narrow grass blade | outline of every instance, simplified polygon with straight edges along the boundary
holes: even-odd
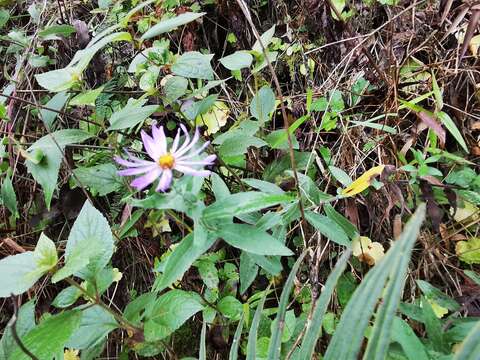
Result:
[[[199,356],[199,360],[206,360],[206,323],[207,322],[203,321],[201,333],[200,344]]]
[[[302,360],[310,360],[312,357],[315,345],[321,333],[321,330],[323,318],[338,280],[345,269],[347,262],[352,252],[348,249],[342,256],[329,276],[322,292],[316,303],[310,323],[309,323],[301,345],[299,354],[297,359]]]
[[[383,300],[377,312],[373,329],[364,357],[364,359],[385,359],[390,342],[391,332],[396,311],[401,299],[401,295],[405,282],[409,262],[414,244],[419,234],[420,229],[425,217],[425,206],[422,204],[417,210],[410,221],[406,225],[405,229],[398,240],[395,245],[395,249],[398,248],[392,260],[392,266],[387,286]]]
[[[230,350],[229,356],[229,360],[237,360],[238,356],[238,350],[244,322],[245,314],[243,313],[241,318],[239,322],[233,338],[232,343]]]
[[[276,321],[276,325],[272,331],[270,342],[268,350],[268,360],[276,360],[280,358],[281,345],[281,341],[283,330],[285,323],[285,315],[290,294],[292,290],[295,277],[299,267],[303,260],[306,254],[306,251],[304,251],[297,260],[294,265],[286,281],[282,292],[280,298],[277,315],[275,321]]]
[[[480,352],[480,320],[475,327],[471,331],[466,338],[461,344],[459,350],[455,353],[454,360],[478,360]]]
[[[412,217],[406,226],[405,231],[409,236],[402,236],[403,241],[396,241],[395,243],[387,253],[383,260],[370,270],[354,293],[345,309],[338,325],[325,354],[324,360],[344,360],[357,359],[363,340],[365,332],[378,300],[382,293],[387,279],[397,263],[399,258],[404,257],[410,257],[404,252],[413,246],[419,229],[423,220],[425,212],[425,205],[422,204]],[[394,304],[389,302],[389,306],[381,309],[382,313],[389,314]]]
[[[261,315],[263,310],[265,301],[268,293],[269,293],[270,285],[265,291],[265,292],[258,304],[252,322],[249,332],[248,338],[247,349],[246,360],[256,360],[256,355],[257,335],[259,324],[261,319]]]

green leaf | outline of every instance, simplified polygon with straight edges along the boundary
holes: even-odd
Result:
[[[265,255],[283,255],[288,256],[294,253],[279,241],[266,232],[258,230],[256,227],[245,224],[222,224],[220,228],[215,233],[230,245],[240,249],[254,254]]]
[[[437,111],[441,111],[443,107],[443,99],[442,92],[438,85],[434,72],[432,70],[432,88],[436,103],[436,109]]]
[[[262,53],[262,45],[265,50],[267,49],[272,40],[273,36],[275,32],[275,25],[273,25],[273,26],[260,36],[260,41],[257,40],[254,44],[252,48],[252,50],[260,54]]]
[[[284,325],[285,325],[285,316],[288,303],[291,294],[298,269],[304,258],[306,254],[305,250],[299,257],[292,268],[290,273],[285,283],[281,294],[276,318],[275,319],[275,326],[272,330],[271,334],[270,343],[268,349],[268,359],[279,359],[281,350],[281,343]]]
[[[7,173],[2,183],[0,192],[1,196],[0,203],[7,207],[8,209],[15,218],[19,218],[19,214],[17,206],[17,200],[15,191],[10,177]]]
[[[230,195],[206,207],[203,213],[203,220],[223,219],[260,210],[266,208],[286,202],[290,202],[295,199],[288,195],[272,194],[267,194],[260,192],[243,192]]]
[[[325,214],[339,225],[340,225],[349,238],[352,240],[358,236],[359,236],[358,230],[356,228],[348,219],[341,214],[336,211],[331,204],[325,204],[324,206]]]
[[[444,333],[442,329],[442,324],[441,320],[437,317],[429,301],[425,297],[421,297],[421,308],[424,321],[425,329],[432,346],[435,351],[444,352],[448,351],[448,347],[444,340]]]
[[[298,360],[308,360],[312,359],[313,354],[316,343],[321,334],[321,329],[324,316],[336,285],[341,275],[346,268],[347,262],[351,255],[351,251],[347,250],[338,261],[334,269],[329,276],[320,296],[318,300],[316,301],[314,310],[312,315],[312,319],[308,324],[305,334],[303,338],[298,357]]]
[[[173,76],[168,79],[164,87],[165,96],[166,104],[171,104],[185,94],[187,90],[188,86],[188,81],[186,78],[179,76]]]
[[[255,262],[247,253],[242,251],[240,258],[239,274],[240,280],[240,294],[244,294],[245,292],[255,279],[258,273],[258,267]]]
[[[452,311],[457,311],[460,309],[460,305],[457,302],[429,283],[423,280],[415,280],[418,286],[426,298],[433,301],[442,307],[446,308]]]
[[[315,213],[311,211],[305,211],[306,220],[323,235],[332,241],[336,243],[347,247],[351,247],[351,243],[343,229],[334,221],[329,218],[329,217]]]
[[[211,247],[217,238],[209,235],[205,243],[194,244],[193,239],[193,234],[189,234],[183,239],[169,256],[166,262],[164,270],[158,281],[154,284],[154,291],[160,291],[168,287],[176,281],[182,278],[183,275],[196,260]]]
[[[264,306],[267,294],[268,294],[270,289],[270,285],[269,285],[258,303],[250,328],[248,336],[246,360],[255,360],[257,353],[257,335],[262,313]]]
[[[168,336],[177,329],[192,316],[203,309],[203,307],[194,295],[182,290],[171,290],[158,298],[154,305],[147,310],[145,325],[145,339],[148,341],[158,341]]]
[[[151,115],[158,109],[158,105],[151,105],[143,106],[149,99],[136,99],[130,98],[124,108],[120,110],[113,113],[109,121],[111,125],[107,130],[119,130],[123,129],[132,128],[146,119]]]
[[[478,321],[477,325],[474,327],[465,340],[461,343],[460,348],[456,351],[454,356],[454,360],[474,360],[478,359],[478,355],[480,352],[480,321]]]
[[[217,305],[217,309],[227,318],[233,321],[238,321],[241,317],[243,310],[243,306],[241,302],[234,297],[229,295],[223,298],[219,301]]]
[[[263,86],[254,97],[250,105],[250,109],[251,115],[262,123],[266,122],[270,119],[269,115],[275,110],[275,95],[272,89],[267,86]]]
[[[283,129],[279,129],[273,131],[267,135],[265,139],[272,149],[281,149],[285,150],[290,148],[289,147],[288,140],[286,131]],[[291,136],[292,144],[292,148],[298,150],[299,148],[299,144],[295,136]]]
[[[82,315],[81,311],[73,310],[47,317],[43,320],[34,328],[21,338],[23,345],[39,359],[52,359],[64,345],[74,331],[80,324]],[[14,352],[10,355],[9,360],[30,360],[29,356],[23,352],[20,348],[16,348]]]
[[[289,341],[295,329],[296,322],[297,320],[294,313],[294,310],[290,310],[285,313],[284,326],[281,340],[282,344]],[[276,320],[271,323],[271,327],[272,333],[277,325]]]
[[[180,26],[184,25],[201,17],[207,13],[201,13],[185,12],[175,17],[165,20],[161,21],[157,24],[149,29],[141,38],[141,40],[145,40],[159,35],[170,31]]]
[[[461,133],[455,123],[452,119],[447,113],[441,111],[435,114],[441,122],[447,129],[457,142],[463,149],[465,152],[469,153],[469,150],[467,145]]]
[[[245,51],[237,51],[230,55],[224,57],[219,60],[221,64],[231,71],[238,70],[245,68],[249,68],[253,60],[253,56],[249,53]]]
[[[104,90],[105,86],[101,86],[96,89],[89,90],[81,93],[72,98],[69,102],[70,107],[71,106],[80,106],[84,105],[95,106],[95,102],[102,92]]]
[[[285,192],[277,185],[270,182],[251,178],[253,179],[242,179],[243,183],[244,182],[251,187],[256,189],[262,192],[272,194],[285,194]]]
[[[194,51],[190,52],[187,52],[180,56],[171,67],[172,72],[176,75],[182,76],[188,78],[206,79],[209,80],[213,79],[213,70],[211,66],[210,62],[214,55],[213,54],[205,55],[199,52]]]
[[[59,293],[57,295],[52,302],[52,305],[58,308],[65,308],[70,306],[74,304],[76,301],[82,294],[81,290],[74,286],[70,286],[66,288],[65,288]]]
[[[87,186],[93,194],[99,193],[97,195],[104,196],[118,190],[124,185],[117,173],[117,169],[114,164],[102,164],[89,167],[81,167],[73,170],[76,179],[80,182],[79,186]]]
[[[34,178],[43,188],[46,206],[50,210],[50,205],[54,190],[56,189],[58,175],[63,156],[63,148],[69,144],[82,142],[91,137],[91,134],[77,129],[67,129],[54,132],[43,137],[35,142],[28,150],[29,155],[41,151],[44,155],[39,163],[35,163],[29,159],[25,161],[28,170]]]
[[[407,323],[399,317],[395,317],[393,321],[392,328],[392,341],[399,343],[401,346],[403,351],[409,360],[428,360],[430,359],[424,345]]]
[[[52,92],[59,92],[64,91],[69,89],[78,81],[79,77],[78,71],[75,68],[67,67],[62,69],[54,70],[40,74],[35,75],[36,80],[40,86]]]
[[[75,27],[71,25],[65,24],[61,25],[53,25],[46,28],[42,30],[38,33],[39,36],[43,38],[50,37],[53,35],[58,35],[62,36],[67,37],[76,32]]]
[[[22,305],[18,311],[16,323],[16,327],[17,335],[21,338],[27,333],[35,327],[35,299],[33,299]],[[4,360],[8,359],[8,355],[12,353],[18,346],[17,342],[15,340],[11,330],[11,326],[7,326],[4,330],[3,335],[0,341],[0,359]]]
[[[82,316],[80,326],[75,330],[66,343],[65,347],[82,350],[90,348],[102,343],[110,332],[119,327],[117,322],[112,314],[98,305],[94,305],[82,310]]]
[[[249,147],[253,147],[258,148],[268,145],[265,141],[257,137],[253,136],[240,136],[228,138],[219,146],[218,150],[219,154],[223,157],[235,156],[242,155],[246,153]]]
[[[242,333],[245,318],[245,314],[243,312],[242,315],[238,324],[233,338],[232,343],[229,354],[229,360],[237,360],[238,358],[238,349],[240,345],[240,341]]]
[[[198,260],[196,264],[197,268],[202,279],[206,286],[210,289],[217,289],[219,284],[218,271],[215,265],[215,263],[207,259],[208,260]]]
[[[4,9],[0,9],[0,29],[3,28],[8,21],[10,17],[10,14],[8,10]]]
[[[58,111],[60,111],[65,105],[70,95],[66,91],[62,91],[51,98],[44,106],[48,108],[57,111],[52,111],[45,109],[40,109],[39,114],[40,112],[40,117],[48,130],[52,130],[54,122],[58,115]]]
[[[74,267],[76,275],[84,279],[93,278],[95,274],[104,268],[110,260],[113,253],[114,242],[111,230],[108,222],[102,214],[89,203],[88,199],[83,206],[73,226],[68,238],[65,251],[65,267],[70,266],[68,262],[73,262],[76,264]],[[55,282],[60,280],[66,275],[59,276],[59,271],[51,280]],[[78,262],[82,260],[87,263],[83,267],[77,266]]]
[[[41,274],[36,274],[35,276],[31,276],[37,268],[34,258],[34,254],[31,250],[23,253],[6,257],[0,260],[0,272],[2,276],[0,280],[0,297],[3,298],[10,297],[11,294],[17,295],[27,291],[41,276]]]
[[[36,271],[43,274],[49,271],[56,266],[58,260],[58,256],[57,252],[56,247],[53,241],[47,237],[43,232],[41,234],[34,251],[34,258],[37,267]]]
[[[425,205],[421,204],[405,227],[400,239],[394,243],[383,259],[376,264],[367,274],[357,288],[342,314],[342,316],[325,354],[324,360],[351,359],[357,358],[369,320],[382,293],[388,277],[392,277],[390,272],[396,270],[395,265],[407,266],[410,258],[411,251],[414,245],[425,216]],[[377,316],[381,316],[389,326],[382,329],[386,331],[385,338],[381,340],[388,344],[390,340],[391,323],[389,316],[392,310],[396,311],[395,303],[390,300],[388,292],[384,292],[385,296],[386,307],[381,307]],[[373,344],[377,343],[376,339],[377,329],[383,326],[381,322],[375,322],[374,329]],[[399,272],[403,272],[404,268],[400,267]],[[398,288],[398,284],[394,288]]]

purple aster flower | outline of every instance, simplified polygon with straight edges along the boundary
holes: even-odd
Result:
[[[152,136],[148,135],[144,130],[140,131],[145,149],[152,161],[140,159],[127,152],[128,161],[118,156],[114,158],[115,162],[127,168],[117,173],[122,176],[143,175],[131,181],[131,185],[139,190],[142,190],[151,184],[159,177],[159,181],[155,191],[163,191],[169,190],[173,177],[173,170],[186,174],[196,176],[208,176],[211,172],[202,168],[205,166],[212,165],[216,159],[216,155],[209,155],[202,160],[195,160],[194,158],[201,154],[209,144],[209,141],[194,150],[194,146],[198,143],[200,136],[198,128],[195,131],[193,138],[191,139],[185,126],[181,125],[177,132],[170,149],[167,149],[167,140],[164,131],[163,126],[157,127],[153,124],[152,129]],[[181,130],[185,134],[185,139],[182,145],[180,145]]]

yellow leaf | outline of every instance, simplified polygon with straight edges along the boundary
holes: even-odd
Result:
[[[221,127],[222,127],[227,123],[227,119],[229,115],[230,110],[226,104],[220,101],[216,101],[210,110],[206,113],[198,116],[195,120],[196,125],[203,126],[207,126],[206,135],[210,135],[215,133],[219,131]]]
[[[358,179],[353,182],[346,188],[340,193],[345,196],[352,196],[362,192],[370,186],[373,178],[378,175],[382,173],[385,166],[384,165],[380,165],[370,169],[361,175]]]
[[[470,41],[469,46],[472,55],[476,56],[478,54],[478,50],[480,46],[480,35],[476,35],[475,37],[474,35]]]
[[[472,221],[477,219],[480,215],[479,209],[473,204],[469,202],[465,201],[464,202],[462,207],[458,206],[456,211],[454,215],[454,220],[459,223],[467,221]],[[450,211],[453,216],[453,210],[455,209],[451,208]]]
[[[113,268],[113,275],[114,273],[113,280],[114,282],[118,282],[122,279],[123,275],[122,272],[119,271],[118,268]]]
[[[435,313],[436,317],[441,318],[449,312],[449,310],[448,309],[441,306],[434,301],[430,299],[427,299],[427,300],[430,304],[434,313]]]
[[[466,263],[471,264],[480,264],[480,237],[473,237],[466,241],[457,241],[455,249],[456,253],[459,259]]]
[[[71,349],[66,349],[64,352],[64,360],[80,360],[80,357],[78,356],[79,352],[79,350]]]
[[[377,263],[385,255],[383,246],[377,242],[372,242],[371,239],[365,236],[360,236],[353,240],[352,247],[353,255],[357,257],[361,261],[366,263],[371,266]]]

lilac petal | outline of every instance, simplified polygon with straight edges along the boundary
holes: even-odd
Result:
[[[150,157],[154,160],[157,160],[160,155],[159,149],[156,146],[154,141],[146,132],[142,130],[141,135],[145,149]]]
[[[187,160],[199,155],[202,152],[209,146],[210,142],[208,141],[201,146],[192,152],[186,155],[179,158],[179,160]]]
[[[170,186],[172,181],[173,175],[172,171],[169,169],[165,169],[167,170],[164,170],[156,189],[156,191],[160,191],[164,192],[169,189]]]
[[[182,159],[178,160],[176,163],[180,165],[204,165],[202,166],[212,165],[214,162],[216,158],[216,155],[210,155],[205,158],[205,159],[197,161],[185,161]]]
[[[158,165],[154,163],[153,165],[147,166],[137,167],[121,170],[117,172],[118,175],[123,176],[129,176],[147,173],[155,169]]]
[[[184,154],[189,150],[198,142],[200,135],[200,133],[198,127],[197,127],[193,138],[189,144],[186,143],[173,155],[177,158],[181,157]]]
[[[142,176],[137,178],[131,182],[131,185],[139,190],[142,190],[156,180],[160,175],[162,171],[162,169],[158,167]]]
[[[129,161],[115,155],[114,159],[117,163],[123,166],[128,167],[135,167],[146,166],[156,164],[153,162],[144,160],[134,157],[129,158],[129,160],[133,160],[134,161]]]
[[[175,165],[174,169],[188,175],[199,176],[209,176],[211,173],[211,171],[207,170],[196,170],[190,167],[176,164],[178,165]]]
[[[175,152],[177,148],[179,143],[181,130],[179,129],[178,128],[177,133],[173,141],[170,152]]]
[[[180,150],[187,146],[190,141],[190,135],[188,132],[186,127],[182,124],[180,124],[180,128],[183,132],[185,135],[185,140],[178,150]],[[170,151],[172,154],[177,151],[178,143],[180,141],[180,137],[178,137],[178,141],[175,137],[174,143],[171,148]],[[175,140],[177,140],[177,142],[175,145]]]
[[[158,128],[154,125],[152,127],[152,131],[153,139],[155,143],[155,147],[160,150],[160,156],[165,154],[167,151],[167,144],[166,137],[164,132],[163,125]]]

